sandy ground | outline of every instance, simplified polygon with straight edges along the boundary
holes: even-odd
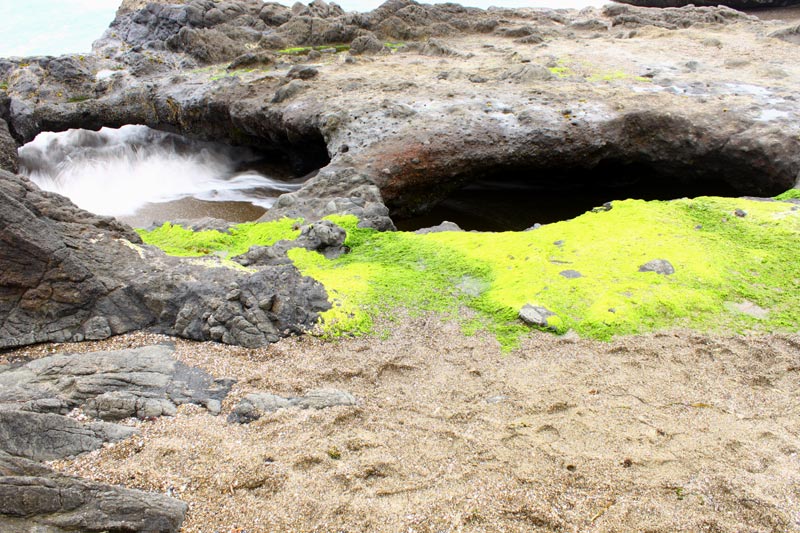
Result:
[[[238,381],[218,418],[195,406],[183,406],[177,417],[138,423],[141,435],[74,460],[55,464],[60,470],[107,482],[172,494],[191,505],[183,532],[351,531],[422,532],[476,531],[800,531],[800,334],[724,338],[681,331],[623,338],[609,344],[535,333],[517,350],[504,355],[491,337],[461,335],[457,326],[431,318],[412,318],[388,325],[380,337],[325,342],[311,337],[288,339],[266,349],[254,350],[175,340],[181,360]],[[248,425],[228,424],[225,416],[242,395],[259,390],[294,396],[321,387],[343,388],[358,397],[359,407],[339,407],[321,411],[281,410]],[[97,343],[36,347],[6,354],[6,360],[45,353],[150,344],[168,339],[140,333]]]

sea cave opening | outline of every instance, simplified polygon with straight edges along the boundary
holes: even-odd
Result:
[[[203,141],[141,125],[127,125],[119,128],[103,128],[99,130],[72,129],[61,132],[43,132],[30,142],[19,148],[20,171],[43,189],[64,195],[80,207],[96,214],[113,216],[135,227],[147,227],[167,221],[211,217],[233,222],[255,221],[270,208],[281,194],[299,189],[303,183],[330,161],[323,139],[312,139],[292,145],[265,141],[262,146],[235,146],[219,142]]]
[[[750,192],[736,188],[723,179],[712,174],[664,173],[647,164],[608,159],[590,168],[500,168],[481,173],[479,177],[463,176],[456,180],[461,186],[447,193],[435,192],[432,196],[440,198],[411,214],[403,207],[391,206],[398,214],[393,219],[399,230],[412,231],[437,225],[446,220],[455,223],[464,230],[489,231],[520,231],[543,224],[571,219],[610,202],[628,199],[655,200],[672,200],[685,197],[712,196],[735,197]]]

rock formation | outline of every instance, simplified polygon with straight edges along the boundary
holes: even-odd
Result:
[[[0,520],[0,530],[13,532],[45,531],[177,531],[186,511],[186,504],[168,497],[94,483],[61,475],[35,462],[73,457],[100,448],[104,443],[122,440],[136,433],[136,429],[128,426],[98,421],[84,422],[70,415],[76,407],[91,418],[115,421],[132,417],[146,419],[175,414],[177,406],[188,402],[204,405],[214,414],[219,413],[220,401],[228,394],[232,380],[216,380],[200,370],[188,367],[172,358],[173,347],[162,345],[129,350],[80,354],[59,354],[16,365],[0,365]]]
[[[249,346],[259,346],[291,333],[298,333],[315,322],[316,313],[328,307],[324,290],[313,280],[303,277],[290,265],[275,266],[250,273],[215,265],[199,266],[168,257],[159,251],[139,246],[140,240],[136,233],[113,219],[95,216],[79,209],[61,196],[41,191],[22,176],[0,172],[0,266],[3,290],[0,294],[0,348],[48,341],[95,340],[146,327],[198,340],[209,339]]]
[[[796,44],[763,35],[780,29],[728,8],[645,9],[618,4],[578,11],[530,9],[484,11],[450,4],[423,5],[410,0],[390,0],[371,13],[346,13],[320,0],[291,8],[253,1],[214,2],[194,0],[184,4],[153,4],[120,14],[90,55],[0,60],[0,75],[7,87],[0,113],[14,142],[0,127],[1,163],[14,171],[13,145],[27,141],[42,131],[140,123],[198,138],[221,140],[282,154],[302,173],[322,167],[299,191],[283,195],[264,218],[301,217],[310,223],[330,214],[355,214],[367,227],[393,229],[391,218],[423,213],[467,182],[517,176],[543,187],[579,187],[592,179],[591,168],[619,169],[607,186],[615,187],[627,168],[677,189],[687,182],[719,182],[744,195],[774,195],[795,185],[800,168],[800,147],[792,62]],[[278,250],[256,251],[239,262],[261,265],[255,273],[179,260],[140,245],[136,234],[120,223],[81,211],[62,198],[38,190],[25,179],[5,172],[0,179],[0,348],[44,341],[94,339],[146,327],[189,338],[258,346],[314,324],[316,313],[328,307],[322,287],[299,275]],[[338,248],[333,235],[310,235],[304,246]],[[334,45],[354,41],[359,56],[340,51]],[[228,69],[230,63],[249,67]]]

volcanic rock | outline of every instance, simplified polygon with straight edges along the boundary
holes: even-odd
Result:
[[[794,186],[800,173],[800,133],[795,88],[800,81],[793,67],[796,44],[763,37],[782,28],[726,7],[642,8],[619,4],[582,10],[510,9],[484,11],[450,4],[424,5],[411,0],[391,0],[370,13],[343,13],[336,7],[318,2],[293,9],[247,0],[220,3],[196,0],[183,4],[154,4],[121,14],[84,60],[44,58],[0,61],[0,73],[8,86],[0,114],[17,144],[41,132],[139,123],[197,138],[265,148],[284,157],[302,174],[317,171],[298,191],[282,195],[263,218],[302,217],[309,224],[331,214],[354,214],[365,228],[394,229],[391,218],[422,214],[474,179],[502,181],[507,173],[519,174],[543,188],[582,187],[587,179],[570,177],[597,168],[641,169],[640,175],[679,191],[684,184],[720,183],[740,194],[770,197]],[[321,287],[272,254],[255,273],[191,264],[140,245],[134,232],[110,220],[92,216],[10,174],[2,174],[0,188],[0,346],[102,337],[145,327],[190,338],[259,346],[310,326],[329,304]],[[398,51],[347,62],[341,56],[316,64],[271,47],[341,44],[372,34],[380,41],[405,42]],[[249,72],[217,73],[245,53],[275,55],[276,64]],[[311,80],[285,80],[294,65],[320,72]],[[698,46],[712,31],[722,47]],[[194,68],[207,61],[222,62],[205,70]],[[685,51],[691,49],[693,65],[688,68]],[[520,42],[534,35],[542,44]],[[734,42],[750,51],[743,58]],[[241,297],[226,299],[236,289]]]
[[[94,339],[147,327],[197,340],[210,339],[252,347],[264,345],[290,333],[298,333],[314,323],[317,313],[329,307],[323,287],[311,279],[302,277],[292,265],[283,265],[250,273],[224,268],[212,268],[186,263],[150,248],[138,246],[141,241],[135,232],[111,218],[96,216],[81,210],[59,195],[41,191],[24,178],[0,170],[0,348],[41,342]],[[231,288],[238,288],[243,296],[235,301],[224,298]],[[272,298],[274,306],[264,310],[252,303]]]
[[[187,504],[166,496],[117,487],[61,475],[48,468],[26,459],[11,456],[0,450],[0,530],[10,533],[57,532],[78,531],[87,532],[119,531],[146,531],[166,533],[178,532],[187,509]]]

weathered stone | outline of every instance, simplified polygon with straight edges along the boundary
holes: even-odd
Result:
[[[17,145],[10,133],[7,124],[4,120],[0,119],[0,169],[3,170],[14,173],[18,171]]]
[[[116,487],[62,475],[29,460],[13,457],[0,450],[0,530],[9,533],[65,532],[142,531],[165,533],[177,533],[183,521],[187,508],[187,504],[163,495]]]
[[[174,414],[177,406],[186,403],[204,405],[210,400],[223,400],[233,383],[228,380],[216,380],[201,370],[188,367],[172,358],[174,347],[159,345],[135,349],[74,355],[56,355],[38,359],[17,367],[0,366],[0,406],[20,406],[33,411],[44,412],[42,400],[49,400],[50,408],[45,412],[60,412],[80,406],[90,415],[105,420],[118,420],[130,417],[148,418]]]
[[[99,423],[83,424],[65,416],[21,411],[8,411],[0,410],[0,450],[12,455],[38,461],[45,461],[70,457],[100,448],[104,442],[114,442],[131,436],[137,430],[113,424]]]
[[[227,420],[236,423],[248,423],[258,419],[266,413],[272,412],[284,408],[297,407],[301,409],[321,409],[338,406],[353,406],[357,404],[356,399],[349,392],[333,389],[320,389],[310,391],[303,397],[283,397],[268,393],[254,393],[246,395],[244,399],[238,403]]]
[[[527,324],[539,327],[548,327],[548,318],[556,314],[542,306],[536,306],[529,304],[525,304],[519,312],[519,318]]]
[[[726,6],[731,8],[743,10],[764,8],[771,7],[782,7],[800,4],[800,0],[613,0],[616,2],[643,7],[668,8],[682,7],[691,5],[696,6]]]
[[[650,261],[639,267],[639,272],[654,272],[663,275],[669,275],[674,274],[675,270],[673,266],[669,261],[662,259],[656,259]]]
[[[564,277],[568,279],[575,279],[583,277],[581,273],[575,270],[571,270],[570,269],[562,271],[559,274]]]

